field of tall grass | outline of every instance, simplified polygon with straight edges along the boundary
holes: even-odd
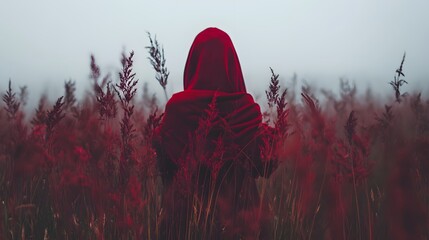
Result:
[[[158,106],[156,97],[150,94],[146,86],[141,91],[137,89],[137,79],[133,70],[133,53],[122,55],[122,70],[116,77],[101,74],[95,58],[91,55],[90,78],[92,88],[83,99],[76,99],[75,82],[65,81],[64,92],[55,103],[50,103],[45,96],[41,96],[37,109],[29,113],[22,110],[27,101],[28,91],[24,86],[18,90],[9,81],[9,88],[1,90],[3,105],[0,111],[0,239],[158,239],[160,219],[163,213],[161,205],[163,190],[156,162],[156,154],[151,144],[153,132],[162,119],[162,106]],[[392,80],[386,88],[393,88],[391,101],[380,102],[368,93],[365,97],[357,98],[357,88],[348,81],[341,81],[339,95],[325,90],[317,91],[306,85],[300,91],[279,86],[279,77],[273,70],[266,82],[267,109],[264,114],[264,121],[273,126],[281,142],[272,150],[279,161],[279,167],[269,179],[258,179],[258,188],[261,198],[265,199],[273,216],[271,226],[274,239],[429,239],[429,99],[420,93],[403,94],[400,87],[406,83],[403,71],[405,54]],[[168,72],[165,66],[164,52],[155,39],[148,48],[151,62],[156,72],[156,78],[164,89],[167,84]],[[189,239],[200,239],[203,233],[196,231]],[[204,227],[189,221],[195,230]]]

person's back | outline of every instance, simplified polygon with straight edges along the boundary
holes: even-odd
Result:
[[[240,239],[253,239],[260,235],[268,236],[269,230],[261,222],[268,222],[266,210],[260,200],[255,181],[258,176],[268,177],[275,168],[276,162],[270,159],[266,160],[261,159],[261,149],[271,139],[269,127],[263,124],[259,105],[255,103],[251,95],[247,94],[238,58],[229,36],[221,30],[214,28],[208,28],[197,35],[190,50],[184,72],[184,91],[174,94],[167,104],[163,120],[155,135],[154,144],[158,157],[158,164],[165,190],[162,203],[163,211],[160,229],[162,239]]]

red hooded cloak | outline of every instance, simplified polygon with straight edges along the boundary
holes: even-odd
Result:
[[[164,226],[171,237],[183,236],[188,228],[182,224],[189,221],[190,215],[185,212],[191,208],[189,197],[196,196],[204,203],[209,202],[210,190],[217,192],[216,199],[210,208],[219,213],[214,216],[216,226],[212,228],[210,236],[214,238],[243,237],[243,234],[257,235],[261,231],[259,222],[261,218],[260,208],[260,202],[254,178],[258,176],[269,176],[275,167],[274,161],[265,162],[261,160],[261,148],[264,143],[263,138],[268,136],[267,126],[263,124],[259,105],[255,103],[252,96],[247,93],[238,57],[231,40],[226,33],[216,28],[207,28],[196,36],[189,53],[184,72],[184,91],[174,94],[166,105],[164,118],[156,133],[154,144],[158,157],[158,163],[165,189],[163,204],[165,213]],[[209,187],[214,181],[214,189]]]

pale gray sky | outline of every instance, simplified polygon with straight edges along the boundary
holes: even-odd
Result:
[[[120,65],[120,55],[123,49],[135,51],[135,70],[141,82],[149,81],[151,91],[157,92],[159,97],[163,98],[161,88],[154,79],[154,73],[148,61],[145,47],[149,44],[146,31],[156,34],[166,51],[167,65],[171,73],[168,86],[169,95],[182,89],[182,77],[184,65],[190,45],[197,33],[209,26],[221,28],[231,36],[239,56],[249,92],[262,95],[270,76],[269,66],[281,75],[282,81],[287,83],[295,72],[302,79],[316,83],[318,87],[337,89],[339,77],[345,77],[355,81],[362,93],[370,83],[375,93],[385,94],[389,87],[387,83],[393,79],[395,69],[399,66],[403,52],[407,53],[404,69],[409,85],[404,88],[410,91],[414,89],[428,90],[429,74],[429,1],[370,0],[274,1],[225,0],[208,3],[204,1],[108,1],[104,0],[78,1],[41,0],[37,1],[12,1],[0,0],[0,89],[2,93],[6,90],[8,79],[12,79],[14,88],[24,85],[30,86],[30,98],[35,102],[45,89],[53,100],[62,95],[64,79],[76,79],[79,91],[88,88],[89,56],[94,53],[103,73],[112,72],[116,78]]]

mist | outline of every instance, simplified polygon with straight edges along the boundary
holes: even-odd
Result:
[[[15,91],[21,86],[29,86],[30,108],[35,106],[42,93],[46,93],[52,101],[63,95],[64,80],[75,80],[79,96],[83,96],[90,86],[89,77],[90,54],[94,54],[103,75],[111,73],[116,82],[122,52],[135,51],[134,69],[139,79],[140,88],[145,81],[149,84],[149,91],[155,93],[164,102],[162,89],[154,78],[154,72],[147,58],[148,30],[164,46],[170,76],[167,91],[169,95],[182,90],[182,76],[187,54],[194,38],[201,30],[212,26],[220,28],[230,35],[239,56],[248,91],[255,95],[263,95],[270,78],[270,66],[280,75],[281,83],[288,87],[295,73],[299,83],[307,82],[318,87],[337,91],[340,77],[356,83],[360,93],[364,93],[367,88],[371,88],[373,93],[383,95],[393,94],[388,82],[392,80],[405,52],[406,56],[404,67],[405,79],[410,83],[404,86],[405,91],[428,91],[429,34],[428,1],[341,1],[337,0],[288,2],[284,1],[268,1],[263,3],[254,1],[218,1],[214,3],[202,3],[194,1],[168,2],[142,1],[115,2],[95,1],[49,1],[31,2],[4,2],[0,10],[0,91],[5,93],[9,78]]]

